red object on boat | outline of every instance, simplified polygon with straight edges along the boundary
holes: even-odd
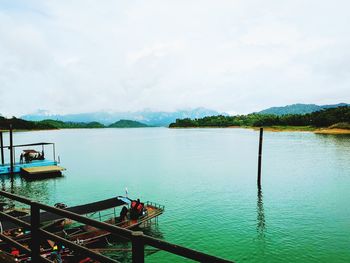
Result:
[[[15,257],[18,257],[20,255],[20,251],[18,249],[14,249],[11,251],[11,255]]]
[[[81,263],[86,263],[91,262],[91,258],[86,258],[80,261],[78,262]]]

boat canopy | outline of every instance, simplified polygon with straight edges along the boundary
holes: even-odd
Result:
[[[14,145],[12,146],[13,148],[20,147],[35,146],[51,145],[54,145],[54,143],[45,142],[41,142],[39,143],[23,144],[18,145]],[[3,149],[8,148],[9,150],[10,146],[4,146],[0,148],[5,148]]]
[[[82,215],[104,210],[124,205],[131,201],[127,197],[118,196],[116,197],[100,201],[82,205],[70,207],[63,209],[71,212]],[[65,217],[49,212],[40,213],[40,221],[41,223],[63,219]],[[17,228],[17,225],[9,221],[1,221],[2,229],[4,231],[15,228]],[[23,221],[30,223],[30,219],[31,219],[30,215],[19,218]]]

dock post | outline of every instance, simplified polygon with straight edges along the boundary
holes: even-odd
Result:
[[[261,169],[262,163],[261,165],[262,156],[262,152],[263,136],[263,128],[260,128],[259,143],[258,161],[258,172],[257,183],[259,190],[261,187]]]
[[[10,124],[9,130],[10,146],[9,144],[10,152],[10,173],[13,174],[14,172],[13,153],[13,131],[12,124]]]
[[[4,165],[4,152],[3,145],[4,147],[3,142],[3,133],[4,132],[0,131],[0,148],[1,160],[1,164]]]
[[[55,148],[55,144],[53,144],[53,157],[55,163],[56,161],[56,157]]]
[[[31,212],[31,216],[30,220],[31,226],[31,248],[30,246],[32,261],[35,262],[41,262],[40,251],[40,234],[39,230],[40,226],[40,209],[37,202],[31,202],[30,206]]]
[[[142,239],[143,233],[142,231],[134,231],[133,230],[131,239],[132,243],[132,263],[144,263],[144,243]]]

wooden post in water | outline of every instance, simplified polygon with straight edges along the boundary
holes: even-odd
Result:
[[[0,133],[0,148],[1,160],[1,164],[4,165],[4,152],[3,145],[4,147],[3,142],[3,134],[1,130]]]
[[[262,151],[263,135],[263,128],[260,128],[259,145],[258,162],[258,172],[257,183],[259,190],[261,187],[261,168],[262,164],[261,163],[262,155]]]
[[[10,124],[9,132],[10,144],[9,146],[10,150],[10,171],[12,175],[14,171],[14,165],[13,160],[14,162],[13,153],[13,133],[12,124]]]

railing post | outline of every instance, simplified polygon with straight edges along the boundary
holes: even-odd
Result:
[[[143,233],[142,231],[134,231],[133,230],[131,239],[132,245],[132,263],[144,263],[144,243],[142,239]]]
[[[0,133],[0,150],[1,160],[1,164],[4,165],[4,152],[3,145],[4,147],[3,142],[3,134],[1,130]]]
[[[39,204],[36,202],[31,202],[31,208],[30,206],[31,212],[31,247],[32,255],[31,253],[32,261],[35,262],[41,262],[40,249],[40,234],[39,230],[40,226],[40,211]]]
[[[14,172],[14,165],[13,160],[14,162],[13,153],[13,129],[12,124],[10,124],[9,129],[9,134],[10,146],[9,144],[10,152],[10,170],[12,176]]]

